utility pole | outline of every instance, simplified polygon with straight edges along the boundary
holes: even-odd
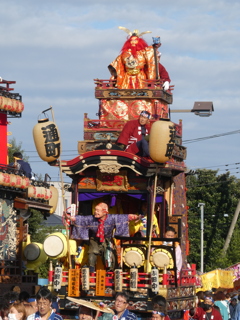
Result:
[[[201,224],[201,228],[200,226],[201,234],[201,246],[200,244],[201,250],[201,268],[200,270],[203,274],[204,270],[204,249],[203,251],[204,247],[204,209],[205,203],[198,203],[198,207],[200,207],[200,211],[201,215],[200,214]]]
[[[240,199],[239,201],[233,217],[231,225],[229,229],[228,234],[226,238],[225,243],[223,249],[223,255],[225,255],[230,243],[231,239],[236,223],[237,222],[240,210]]]

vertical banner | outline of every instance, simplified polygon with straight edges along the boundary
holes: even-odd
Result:
[[[54,290],[59,291],[61,289],[62,277],[62,267],[60,266],[56,266],[54,271],[53,286]]]
[[[97,270],[96,273],[96,296],[104,296],[105,294],[105,285],[106,271],[104,270]]]
[[[79,297],[80,293],[79,287],[80,283],[79,282],[80,273],[80,269],[69,269],[68,280],[68,296]]]

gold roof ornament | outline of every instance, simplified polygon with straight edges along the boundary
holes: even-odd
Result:
[[[139,34],[139,30],[137,29],[133,30],[133,32],[132,32],[128,29],[124,27],[119,26],[118,28],[121,30],[125,31],[129,36],[134,36],[132,35],[139,37],[141,37],[143,34],[152,33],[151,31],[146,31]]]

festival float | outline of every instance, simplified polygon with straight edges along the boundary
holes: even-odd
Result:
[[[115,292],[126,291],[130,294],[130,309],[145,319],[152,308],[151,299],[159,294],[166,298],[169,316],[173,319],[181,319],[183,310],[189,309],[194,306],[195,288],[197,283],[196,266],[187,264],[187,257],[189,253],[188,226],[185,177],[187,169],[185,164],[186,156],[186,147],[182,145],[182,121],[175,123],[171,121],[170,105],[173,101],[173,86],[165,69],[160,63],[160,56],[157,49],[161,46],[160,37],[153,38],[153,45],[149,46],[142,38],[143,33],[136,30],[132,31],[121,27],[129,36],[119,56],[109,65],[110,79],[94,79],[97,111],[98,119],[91,119],[84,112],[84,140],[77,143],[78,156],[71,160],[61,159],[61,148],[60,137],[54,119],[52,107],[43,111],[43,115],[33,130],[35,144],[40,158],[53,166],[59,167],[63,186],[62,172],[71,178],[72,205],[68,211],[65,207],[65,234],[58,232],[48,235],[43,244],[32,243],[27,239],[20,238],[17,248],[22,248],[19,244],[25,240],[24,253],[28,269],[37,276],[39,264],[50,258],[48,288],[60,298],[61,313],[73,314],[78,305],[75,300],[82,299],[94,302],[101,301],[112,308]],[[35,187],[51,187],[29,185],[24,189],[16,192],[9,205],[32,204],[41,203],[41,209],[45,216],[54,212],[54,205],[48,197],[49,193]],[[212,103],[206,102],[201,111],[197,102],[192,111],[197,115],[200,111],[207,115],[206,104],[210,104],[213,111]],[[176,235],[171,239],[164,236],[170,226]],[[181,268],[178,267],[177,247],[181,249]],[[92,240],[96,243],[97,256],[94,262],[90,259],[95,253]],[[98,210],[106,215],[104,219],[96,219]],[[131,126],[134,122],[135,134],[142,137],[131,136]],[[49,120],[46,112],[51,110],[53,121]],[[1,114],[9,114],[10,110],[0,109]],[[140,122],[140,117],[146,118],[143,126]],[[37,193],[40,197],[40,202],[36,201]],[[126,139],[127,128],[130,136]],[[146,143],[149,148],[145,155]]]
[[[1,219],[0,238],[0,296],[7,292],[12,290],[33,292],[34,289],[38,282],[38,276],[37,272],[25,273],[26,269],[24,261],[29,265],[29,270],[36,271],[37,267],[49,257],[42,255],[41,244],[33,244],[29,247],[30,241],[28,233],[28,219],[31,215],[31,209],[37,209],[45,218],[52,213],[57,201],[56,192],[55,188],[46,181],[33,181],[14,165],[10,166],[8,163],[8,147],[11,148],[7,141],[7,136],[11,134],[8,130],[9,118],[21,118],[24,107],[22,100],[22,96],[18,93],[14,93],[12,86],[16,82],[1,79],[0,84],[0,133],[1,137],[0,142],[0,208]],[[26,255],[30,259],[27,261]]]
[[[102,301],[109,307],[113,306],[114,294],[120,291],[127,291],[130,295],[130,309],[145,318],[152,307],[151,300],[155,295],[162,295],[166,298],[168,313],[172,319],[182,318],[182,311],[193,307],[197,278],[195,265],[190,265],[186,262],[189,251],[188,226],[185,177],[186,173],[186,148],[182,144],[182,121],[175,123],[171,121],[171,114],[169,106],[173,100],[173,89],[165,69],[160,63],[158,49],[161,45],[159,37],[153,38],[153,45],[149,46],[142,40],[138,30],[131,31],[120,27],[130,35],[119,56],[109,65],[110,79],[94,79],[96,104],[98,109],[98,119],[91,119],[84,112],[84,141],[78,141],[79,156],[71,160],[52,161],[52,165],[59,166],[61,171],[71,178],[72,204],[75,209],[65,212],[67,235],[55,234],[49,235],[43,247],[49,258],[58,263],[55,269],[51,267],[49,271],[49,287],[60,299],[61,309],[69,315],[77,306],[77,299],[84,299],[90,301]],[[140,116],[147,117],[148,128],[141,132],[142,138],[149,143],[149,155],[141,154],[137,138],[131,136],[124,145],[122,137],[130,128],[126,124],[140,121]],[[97,252],[104,242],[105,248],[96,257],[96,262],[92,263],[92,240],[96,241]],[[176,248],[180,243],[182,268],[178,271]],[[172,227],[176,235],[170,239],[164,236],[168,227]],[[98,210],[107,213],[104,219],[96,219]],[[142,42],[142,48],[133,48],[131,41],[137,43]],[[147,210],[136,218],[144,202]],[[200,103],[195,103],[196,108],[191,111],[197,114]],[[132,230],[125,230],[126,223],[132,226]],[[210,107],[210,112],[213,111],[212,103],[206,102]],[[134,229],[139,222],[142,228]],[[101,231],[106,238],[101,241]],[[110,227],[112,236],[107,235]],[[132,151],[137,145],[137,152]],[[125,220],[134,218],[129,222]]]

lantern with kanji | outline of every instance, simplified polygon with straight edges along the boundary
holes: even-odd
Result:
[[[150,157],[155,161],[159,163],[164,163],[168,161],[172,156],[173,151],[175,143],[175,127],[173,123],[168,119],[164,119],[162,118],[158,121],[154,122],[151,128],[151,130],[149,140],[149,149]]]
[[[38,119],[38,124],[35,125],[33,129],[33,135],[36,148],[40,158],[45,161],[48,162],[52,162],[56,160],[60,157],[61,151],[61,144],[59,132],[57,127],[55,123],[51,121],[47,118],[39,120]]]

